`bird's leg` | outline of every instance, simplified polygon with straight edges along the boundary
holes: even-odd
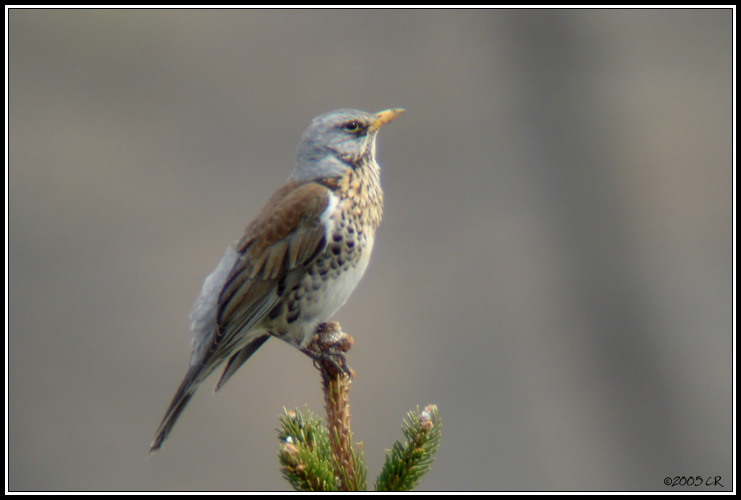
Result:
[[[339,374],[342,374],[352,378],[354,374],[347,364],[346,354],[349,350],[354,342],[352,337],[342,331],[338,322],[328,322],[317,325],[312,341],[302,351],[314,360],[315,366],[322,371],[323,376],[328,376],[333,379]]]

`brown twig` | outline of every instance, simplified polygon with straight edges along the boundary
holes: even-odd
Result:
[[[352,337],[341,331],[340,325],[335,322],[319,324],[311,348],[317,354],[316,363],[321,372],[331,450],[336,475],[340,478],[342,491],[357,491],[360,485],[357,477],[352,435],[350,428],[349,387],[354,373],[347,365],[345,356],[353,343]]]

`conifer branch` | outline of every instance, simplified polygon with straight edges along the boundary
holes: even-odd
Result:
[[[354,374],[346,362],[346,354],[353,342],[352,337],[342,332],[338,323],[322,323],[317,328],[315,337],[307,349],[321,373],[328,429],[308,409],[304,415],[297,410],[284,412],[279,418],[281,426],[278,430],[280,442],[278,456],[284,476],[297,491],[362,491],[366,489],[367,468],[363,464],[362,442],[354,446],[350,423],[349,388]],[[429,405],[421,413],[418,408],[409,414],[401,429],[408,441],[403,444],[396,440],[387,455],[382,471],[375,483],[375,491],[409,491],[418,484],[422,475],[429,471],[440,442],[442,424],[435,405]]]
[[[433,455],[439,449],[442,423],[435,405],[428,405],[423,412],[419,413],[419,407],[414,411],[409,413],[407,419],[403,422],[402,430],[407,440],[406,444],[396,440],[391,450],[387,451],[386,460],[374,487],[375,491],[410,491],[416,486],[423,475],[429,471],[434,460]]]

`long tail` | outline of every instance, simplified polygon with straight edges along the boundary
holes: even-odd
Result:
[[[202,370],[199,365],[190,368],[183,380],[176,393],[157,431],[154,439],[150,445],[149,453],[151,454],[155,452],[159,449],[189,401],[202,381],[197,378]]]
[[[203,381],[222,361],[199,363],[189,369],[179,387],[158,429],[154,439],[150,445],[149,453],[151,454],[157,451],[165,440],[189,401]],[[231,357],[215,389],[217,392],[241,366],[271,335],[265,334],[252,340]]]

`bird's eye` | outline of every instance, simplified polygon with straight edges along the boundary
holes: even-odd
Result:
[[[352,120],[347,122],[343,125],[343,129],[346,131],[351,133],[355,133],[359,132],[362,128],[362,126],[359,122],[355,120]]]

